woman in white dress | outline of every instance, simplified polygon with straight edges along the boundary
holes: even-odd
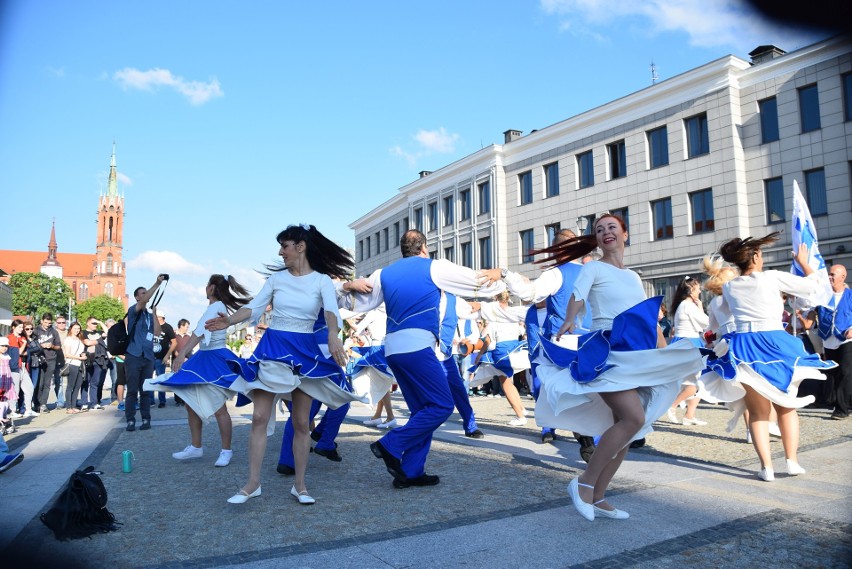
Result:
[[[240,491],[227,501],[240,504],[261,494],[260,469],[266,448],[267,430],[276,397],[282,397],[292,400],[291,416],[294,428],[293,450],[295,466],[295,481],[290,493],[301,504],[312,504],[316,501],[307,492],[305,476],[310,446],[309,419],[312,397],[334,409],[359,398],[350,391],[342,366],[346,366],[347,358],[338,334],[342,325],[337,304],[337,298],[332,278],[346,278],[354,268],[354,263],[349,253],[322,235],[314,226],[292,225],[277,235],[283,264],[266,267],[272,272],[261,290],[249,304],[229,316],[224,314],[207,321],[206,329],[220,330],[252,318],[257,321],[270,303],[273,309],[269,326],[249,359],[239,369],[241,376],[231,387],[248,396],[254,404],[249,449],[249,478]],[[313,333],[314,325],[322,308],[328,328],[328,348],[333,360],[323,355]]]
[[[610,214],[605,214],[593,222],[594,235],[578,237],[550,247],[546,251],[556,263],[582,257],[600,247],[603,258],[584,265],[574,284],[565,319],[553,342],[542,340],[542,347],[552,363],[543,362],[538,371],[542,386],[536,406],[536,419],[542,424],[601,437],[586,470],[569,484],[568,490],[577,511],[590,522],[597,517],[626,519],[628,514],[611,506],[605,498],[606,490],[628,451],[630,443],[650,432],[652,422],[667,410],[678,393],[683,378],[703,369],[703,362],[698,349],[688,342],[675,342],[667,347],[657,324],[661,297],[647,300],[639,275],[624,266],[624,247],[628,234],[623,219]],[[563,334],[574,332],[577,318],[587,303],[591,306],[593,332],[579,337],[577,350],[561,348],[556,343]]]
[[[700,283],[690,276],[686,276],[679,284],[675,292],[670,311],[674,315],[673,334],[672,342],[685,338],[699,348],[704,347],[703,334],[709,324],[709,318],[705,313],[700,299],[701,287]],[[701,398],[695,397],[697,389],[697,375],[685,379],[681,391],[667,412],[668,421],[675,424],[682,423],[677,419],[676,410],[678,405],[682,402],[686,401],[686,411],[683,418],[682,424],[686,426],[702,426],[708,424],[694,416]]]

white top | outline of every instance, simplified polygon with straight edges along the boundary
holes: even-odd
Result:
[[[592,323],[591,330],[610,329],[614,317],[646,299],[645,292],[638,274],[628,269],[620,269],[610,264],[598,261],[590,261],[584,265],[574,285],[573,294],[576,301],[582,300],[591,305],[592,315]]]
[[[773,270],[768,270],[734,278],[723,286],[723,298],[733,316],[737,329],[747,325],[754,325],[753,330],[784,330],[782,318],[784,307],[782,297],[782,291],[807,300],[821,293],[821,288],[815,273],[806,277],[800,277],[789,273]]]
[[[342,322],[338,309],[335,288],[331,278],[324,274],[315,271],[301,276],[293,276],[287,269],[272,274],[257,295],[245,306],[252,310],[252,320],[256,322],[271,302],[272,312],[269,325],[271,329],[311,334],[321,308],[325,311],[332,312],[337,318],[338,326],[342,328]]]
[[[562,286],[563,282],[562,272],[556,267],[551,267],[543,272],[538,278],[532,281],[517,273],[509,271],[504,279],[510,291],[524,301],[532,303],[537,303],[558,292]]]
[[[230,312],[221,300],[210,304],[198,321],[194,334],[201,339],[199,350],[212,350],[226,347],[226,343],[228,330],[226,329],[214,331],[206,330],[204,326],[206,321],[217,317],[219,313],[227,314]]]
[[[674,319],[674,336],[684,338],[699,338],[702,334],[709,324],[709,319],[702,309],[689,298],[687,298],[680,303],[677,309]]]
[[[502,323],[490,322],[486,328],[484,335],[489,335],[491,339],[491,345],[489,345],[489,351],[495,345],[500,342],[511,341],[518,341],[521,332],[518,323]]]
[[[80,356],[86,349],[86,347],[79,338],[72,336],[67,336],[63,342],[63,350],[66,355]],[[82,360],[67,358],[68,363],[73,366],[81,366]]]
[[[716,333],[717,337],[720,338],[727,333],[733,331],[734,327],[734,318],[729,309],[722,296],[717,296],[712,299],[708,305],[709,319],[708,328]]]
[[[841,345],[852,342],[852,339],[846,339],[842,341],[832,334],[829,338],[823,340],[823,347],[829,349],[838,349]],[[845,288],[839,292],[833,292],[833,304],[829,307],[836,310],[846,289]],[[832,302],[830,298],[828,302]]]
[[[385,305],[381,304],[379,307],[366,313],[355,329],[356,334],[360,335],[364,334],[369,337],[372,346],[379,346],[383,344],[387,326],[387,317]]]

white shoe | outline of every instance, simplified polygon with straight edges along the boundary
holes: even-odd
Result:
[[[14,412],[9,416],[13,419],[17,419],[24,418],[25,416],[25,415],[15,412]]]
[[[380,423],[382,424],[376,425],[381,429],[392,429],[396,427],[397,425],[397,421],[395,418],[391,420]]]
[[[366,426],[378,426],[382,424],[383,420],[380,416],[379,418],[364,420],[363,423]]]
[[[794,476],[805,474],[806,470],[800,466],[797,462],[787,459],[786,461],[787,471],[789,475]]]
[[[749,429],[747,429],[746,436],[746,441],[748,444],[752,444],[752,437],[751,433]]]
[[[39,413],[34,410],[30,409],[24,413],[23,417],[27,418],[28,417],[36,417],[40,415],[40,413]]]
[[[173,458],[180,460],[184,460],[196,458],[199,458],[203,456],[203,448],[197,448],[191,445],[189,445],[182,451],[177,452],[172,454]]]
[[[223,467],[228,466],[231,460],[233,454],[233,450],[224,450],[224,449],[220,451],[219,456],[213,466],[219,467]]]
[[[686,426],[706,426],[708,422],[700,420],[696,418],[690,419],[684,416],[682,424]]]
[[[578,513],[589,521],[594,521],[595,515],[595,509],[593,505],[585,502],[580,498],[578,485],[581,485],[588,488],[594,488],[593,486],[585,484],[579,482],[578,478],[574,478],[569,484],[567,488],[573,504]]]
[[[305,505],[311,505],[315,503],[315,499],[310,496],[307,491],[299,492],[296,489],[294,485],[290,492],[293,497],[297,499],[300,504]]]
[[[670,408],[669,408],[666,415],[668,422],[672,423],[673,424],[680,424],[680,422],[677,417],[675,410],[676,409]]]
[[[758,472],[758,477],[762,480],[769,482],[770,481],[774,481],[775,477],[774,476],[774,470],[770,468],[763,468]]]
[[[777,423],[773,422],[770,422],[768,427],[768,431],[771,436],[780,437],[782,436],[780,429]]]
[[[684,400],[685,401],[681,401],[678,405],[681,409],[685,410],[687,407],[686,401]]]
[[[508,423],[512,426],[522,426],[527,424],[527,420],[526,417],[515,417],[517,418],[513,419]]]
[[[597,502],[594,502],[593,505],[595,517],[604,517],[612,519],[617,519],[621,520],[630,518],[627,512],[614,508],[611,510],[606,510],[597,506],[600,503],[606,501],[606,499],[602,499]]]
[[[247,494],[242,490],[237,494],[226,500],[230,503],[235,504],[239,504],[247,502],[250,499],[261,495],[261,488],[259,485],[256,490],[249,494]]]

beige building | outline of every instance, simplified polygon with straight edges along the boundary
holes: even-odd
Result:
[[[642,276],[649,293],[667,294],[683,275],[698,273],[698,261],[729,238],[783,231],[781,241],[766,253],[767,264],[775,268],[789,268],[793,181],[797,181],[808,202],[826,262],[849,262],[852,251],[852,148],[852,41],[837,37],[788,53],[773,46],[761,46],[752,52],[750,62],[734,56],[725,57],[527,135],[514,130],[504,132],[504,144],[490,146],[433,172],[422,172],[420,178],[398,190],[396,195],[349,225],[355,231],[357,272],[360,277],[399,258],[398,243],[401,232],[414,226],[427,233],[431,255],[476,268],[507,267],[533,277],[540,271],[526,251],[547,245],[556,229],[583,227],[596,213],[607,211],[623,214],[631,235],[625,261]]]

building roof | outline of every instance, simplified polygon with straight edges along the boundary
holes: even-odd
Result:
[[[42,265],[47,258],[47,251],[22,251],[0,250],[0,268],[10,275],[22,272],[39,273]],[[62,268],[63,278],[76,277],[91,278],[96,258],[95,254],[74,253],[57,253],[57,259]]]

